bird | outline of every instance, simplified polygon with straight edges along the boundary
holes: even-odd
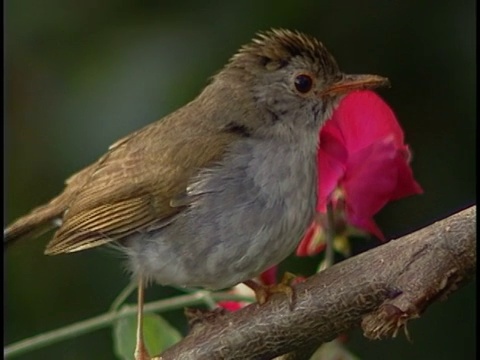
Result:
[[[56,230],[44,253],[54,255],[76,252],[114,243],[125,254],[132,277],[138,281],[138,308],[136,360],[150,359],[143,342],[142,321],[144,287],[151,282],[167,285],[222,289],[250,280],[271,266],[279,263],[292,253],[314,216],[318,171],[316,161],[320,129],[330,117],[344,95],[351,91],[388,85],[388,78],[376,75],[343,74],[334,58],[322,43],[314,37],[295,30],[272,29],[258,33],[235,53],[196,98],[177,110],[115,142],[98,160],[67,179],[63,191],[50,201],[16,220],[4,230],[4,243],[11,243],[21,238],[36,237],[47,231]]]

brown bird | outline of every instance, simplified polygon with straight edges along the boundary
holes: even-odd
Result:
[[[32,237],[54,228],[59,227],[44,253],[51,255],[74,252],[114,242],[128,255],[130,269],[139,282],[139,321],[135,359],[149,358],[143,344],[141,319],[144,282],[151,280],[167,285],[197,286],[213,289],[225,288],[251,279],[269,267],[280,262],[292,252],[312,218],[315,206],[317,177],[316,160],[319,129],[329,118],[342,96],[349,91],[362,88],[371,88],[387,84],[387,79],[373,75],[345,75],[322,43],[310,36],[289,30],[272,30],[261,34],[241,48],[193,101],[167,116],[119,140],[97,161],[68,179],[64,191],[45,205],[38,207],[6,228],[4,235],[7,242],[24,237]]]

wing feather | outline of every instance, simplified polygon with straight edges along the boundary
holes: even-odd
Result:
[[[153,225],[165,223],[185,208],[189,204],[184,200],[179,204],[174,202],[184,194],[191,178],[201,169],[207,167],[221,159],[229,144],[242,135],[229,132],[207,130],[180,134],[164,131],[169,124],[161,121],[136,132],[112,145],[107,153],[94,164],[69,178],[65,192],[71,193],[68,208],[64,215],[62,225],[46,248],[46,254],[74,252],[98,246],[112,241],[121,239],[133,233],[143,231]]]

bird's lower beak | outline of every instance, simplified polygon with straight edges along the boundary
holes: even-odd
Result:
[[[383,77],[375,75],[344,75],[342,79],[332,84],[321,92],[320,91],[320,96],[330,95],[341,95],[353,90],[364,89],[369,89],[376,88],[382,86],[388,86],[390,83],[388,78]]]

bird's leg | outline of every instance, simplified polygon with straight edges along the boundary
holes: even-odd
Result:
[[[249,280],[242,282],[254,291],[257,302],[261,305],[265,303],[272,294],[279,293],[283,293],[288,297],[289,301],[290,307],[293,308],[294,302],[294,291],[291,286],[291,282],[297,277],[290,273],[286,272],[283,276],[281,281],[277,284],[269,285],[263,285],[253,280]]]
[[[145,346],[143,335],[143,315],[144,293],[144,279],[142,275],[140,275],[138,281],[138,288],[137,311],[137,323],[136,342],[136,346],[135,350],[134,355],[135,360],[149,360],[151,359]]]

